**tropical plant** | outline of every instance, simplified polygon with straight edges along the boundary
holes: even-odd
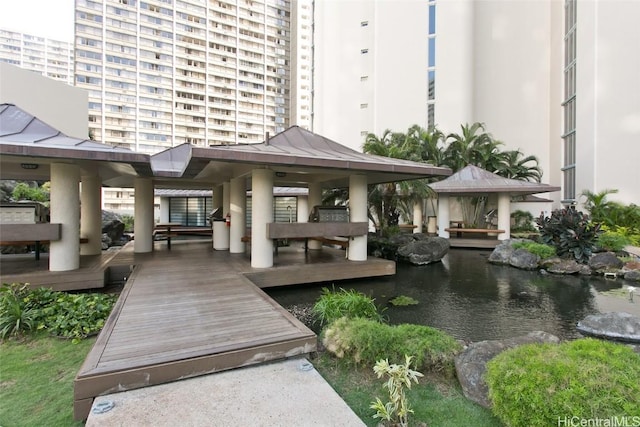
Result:
[[[383,318],[375,304],[375,300],[355,290],[346,290],[341,288],[339,291],[331,290],[325,287],[312,309],[312,313],[315,319],[322,325],[327,325],[340,318],[344,317],[351,318],[360,317],[382,322]]]
[[[632,242],[630,238],[624,234],[616,231],[605,231],[599,235],[596,244],[597,247],[602,250],[615,252],[622,251],[627,245],[631,245]]]
[[[575,258],[577,262],[586,263],[596,248],[596,243],[600,230],[600,225],[592,222],[586,214],[573,208],[565,208],[567,209],[554,210],[549,217],[545,217],[543,213],[536,221],[538,227],[541,235],[542,242],[555,248],[558,255],[562,257],[569,256]]]
[[[72,339],[76,341],[99,332],[102,328],[111,311],[116,299],[116,295],[100,293],[66,293],[43,288],[29,289],[26,284],[13,284],[0,286],[0,331],[3,337],[15,335],[31,330],[44,330],[54,336]]]
[[[634,204],[624,205],[620,203],[607,200],[607,196],[619,192],[615,189],[606,189],[596,193],[586,190],[580,194],[585,198],[584,206],[591,216],[592,220],[604,226],[608,227],[608,230],[624,236],[630,240],[632,244],[640,239],[640,207]]]
[[[418,194],[426,194],[425,184],[419,184],[403,182],[399,183],[392,182],[373,186],[369,190],[369,201],[376,201],[370,205],[374,210],[373,214],[378,220],[376,224],[380,230],[384,230],[387,226],[397,225],[399,221],[398,200],[399,195],[414,197]],[[367,134],[363,147],[363,152],[369,154],[392,158],[412,160],[419,160],[418,146],[415,141],[402,133],[386,130],[380,138],[372,133]]]
[[[133,232],[134,228],[134,215],[123,214],[119,216],[124,225],[124,231],[127,232]]]
[[[612,207],[612,202],[607,200],[607,195],[619,193],[617,189],[605,189],[596,193],[585,189],[580,195],[585,198],[584,207],[594,221],[601,223],[606,223],[608,214]]]
[[[510,151],[507,151],[500,154],[502,158],[495,171],[492,171],[495,173],[506,178],[513,179],[540,182],[542,177],[542,171],[538,164],[539,162],[536,156],[531,155],[525,156],[520,150],[514,150]]]
[[[27,284],[22,284],[15,283],[11,284],[3,284],[0,288],[0,338],[5,339],[12,336],[19,336],[33,329],[35,316],[34,310],[27,307],[24,302],[24,296],[27,291]]]
[[[408,415],[415,412],[411,408],[406,395],[406,390],[411,389],[412,383],[418,384],[418,380],[423,374],[411,368],[412,357],[405,355],[405,360],[403,364],[389,364],[388,359],[381,360],[377,361],[373,369],[378,378],[386,377],[387,379],[383,386],[388,391],[389,401],[385,403],[377,396],[376,401],[371,404],[370,408],[376,410],[374,417],[389,422],[393,422],[402,426],[408,426]]]

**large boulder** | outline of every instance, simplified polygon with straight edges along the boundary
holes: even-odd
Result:
[[[500,340],[493,340],[483,341],[471,344],[454,359],[457,376],[462,388],[464,395],[469,399],[487,408],[491,408],[491,402],[488,395],[488,387],[484,379],[486,369],[486,365],[489,361],[502,352],[508,349],[525,344],[534,343],[559,343],[559,338],[551,334],[541,331],[536,331],[523,336]]]
[[[513,243],[519,242],[526,241],[526,239],[508,239],[503,241],[497,246],[493,250],[488,259],[490,263],[502,265],[510,265],[510,259],[515,250],[513,247]]]
[[[623,266],[623,262],[612,252],[601,252],[603,253],[598,253],[591,257],[588,263],[590,268],[595,271],[602,273],[610,271],[618,270]]]
[[[509,265],[518,268],[526,270],[533,270],[537,269],[540,261],[540,257],[539,256],[528,251],[525,249],[521,248],[515,250],[511,255],[509,259]]]
[[[624,273],[624,279],[630,281],[640,282],[640,270],[629,270]]]
[[[424,265],[439,261],[448,253],[450,246],[449,240],[441,237],[429,237],[418,240],[414,240],[404,245],[399,247],[397,252],[399,260],[408,262],[415,265]]]
[[[640,317],[624,312],[610,312],[606,313],[590,315],[578,322],[577,327],[578,331],[586,335],[612,340],[640,344]]]
[[[564,275],[580,273],[583,269],[583,265],[579,264],[575,259],[564,259],[556,257],[544,261],[544,266],[549,273]]]
[[[118,220],[114,220],[107,222],[103,222],[102,227],[102,233],[107,235],[111,242],[110,245],[116,244],[116,242],[121,242],[124,233],[125,225],[124,223]]]

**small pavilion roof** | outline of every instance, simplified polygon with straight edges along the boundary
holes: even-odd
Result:
[[[513,196],[559,191],[560,187],[550,185],[541,183],[505,178],[473,165],[469,165],[462,169],[447,178],[435,183],[429,185],[437,194],[450,194],[460,196],[472,196],[480,194],[493,193],[507,193]]]
[[[151,175],[149,156],[134,152],[128,149],[116,147],[90,140],[70,137],[13,104],[0,104],[0,154],[3,158],[2,177],[18,179],[25,177],[29,179],[49,179],[50,164],[54,162],[75,163],[90,170],[97,170],[94,163],[92,167],[89,162],[100,162],[98,167],[102,176],[108,180],[110,176],[115,179],[124,175]],[[24,170],[24,164],[37,165],[35,169]]]
[[[433,166],[429,164],[365,154],[349,148],[322,136],[296,126],[294,126],[258,144],[241,144],[212,146],[206,149],[185,144],[151,156],[151,165],[156,177],[177,178],[190,178],[196,180],[224,182],[233,177],[249,174],[250,170],[260,166],[275,170],[276,180],[275,185],[286,186],[297,186],[311,182],[321,182],[324,186],[344,187],[348,186],[349,176],[355,173],[363,173],[367,175],[368,184],[373,184],[438,176],[447,176],[451,174],[450,168]]]

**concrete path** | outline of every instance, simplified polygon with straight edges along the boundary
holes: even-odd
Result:
[[[631,246],[625,246],[623,250],[637,257],[640,257],[640,249],[639,247]]]
[[[151,426],[155,427],[244,426],[364,426],[364,424],[305,358],[295,358],[287,360],[221,372],[166,384],[97,397],[86,423],[86,427],[136,427]],[[106,407],[108,403],[113,403],[113,408],[100,414],[98,409]]]

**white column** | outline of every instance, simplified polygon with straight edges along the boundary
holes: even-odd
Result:
[[[80,236],[88,239],[88,243],[80,245],[80,255],[96,255],[101,254],[102,248],[102,222],[101,199],[102,194],[100,177],[96,174],[82,174],[81,179],[81,202],[80,206],[81,210],[80,221]]]
[[[368,208],[367,201],[368,197],[367,186],[367,179],[365,175],[360,175],[352,174],[349,179],[349,209],[351,222],[368,222]],[[367,235],[352,237],[349,243],[348,254],[349,261],[363,261],[367,260]]]
[[[227,216],[226,215],[231,212],[230,211],[230,182],[228,181],[223,183],[222,190],[222,195],[223,201],[222,199],[223,215]]]
[[[444,229],[449,228],[450,224],[449,200],[449,196],[444,194],[439,194],[438,197],[438,237],[450,238],[450,234]]]
[[[498,228],[506,232],[498,234],[498,240],[503,240],[510,239],[510,195],[507,193],[499,193],[498,198]]]
[[[79,185],[80,179],[80,171],[78,166],[70,164],[52,163],[51,168],[50,215],[51,223],[61,224],[61,239],[50,243],[49,271],[66,271],[78,269],[80,265],[79,259],[80,215]]]
[[[266,224],[273,222],[273,190],[274,174],[272,170],[266,169],[254,169],[252,172],[252,221],[251,244],[251,266],[255,268],[267,268],[273,266],[273,241],[267,237]]]
[[[423,203],[423,199],[418,199],[420,200],[415,201],[413,207],[413,225],[415,226],[412,233],[422,233],[423,217],[423,209],[422,211]]]
[[[308,222],[310,212],[309,211],[308,196],[297,196],[297,222],[304,223]]]
[[[230,253],[245,253],[245,244],[241,239],[246,233],[246,222],[245,218],[246,212],[246,179],[242,177],[231,179],[230,185],[230,211],[231,215],[230,238]]]
[[[212,205],[214,209],[223,207],[223,188],[221,185],[213,186]]]
[[[165,223],[170,222],[170,198],[168,197],[160,197],[160,215],[159,220],[161,223]]]
[[[149,178],[136,178],[134,185],[135,189],[134,222],[134,253],[145,253],[152,252],[153,248],[154,206],[154,200],[153,181]]]
[[[320,183],[308,183],[308,207],[310,211],[315,205],[321,205],[322,201],[322,191]],[[313,250],[320,250],[322,247],[322,243],[318,241],[314,240],[308,240],[308,249]]]

